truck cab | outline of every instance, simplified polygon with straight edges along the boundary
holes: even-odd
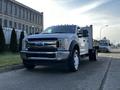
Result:
[[[90,26],[84,27],[80,27],[76,25],[56,25],[58,26],[53,26],[49,27],[40,34],[33,35],[27,36],[29,37],[24,38],[22,47],[21,56],[21,57],[23,61],[24,66],[28,69],[32,69],[37,65],[42,65],[47,64],[51,65],[53,63],[57,63],[61,62],[66,63],[66,67],[67,65],[70,71],[77,71],[80,63],[80,58],[83,56],[89,56],[89,59],[95,61],[96,59],[96,54],[94,49],[93,48],[92,28],[92,26],[88,27]]]

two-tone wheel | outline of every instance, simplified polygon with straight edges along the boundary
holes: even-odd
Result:
[[[69,70],[73,72],[78,71],[80,61],[80,57],[79,52],[77,49],[73,49],[75,50],[71,51],[71,53],[69,57],[68,64],[68,66]]]

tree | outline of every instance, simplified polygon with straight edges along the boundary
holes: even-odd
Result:
[[[10,45],[10,51],[15,52],[17,52],[17,38],[16,33],[14,27],[11,34]]]
[[[0,25],[0,52],[3,52],[5,49],[5,40],[4,31],[3,33],[2,25]]]
[[[20,35],[19,44],[19,51],[23,50],[22,49],[22,41],[24,38],[24,31],[22,31]]]

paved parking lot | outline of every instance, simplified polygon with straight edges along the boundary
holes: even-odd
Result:
[[[88,59],[81,61],[81,64],[79,68],[79,71],[74,73],[70,73],[65,70],[64,67],[60,66],[48,67],[37,67],[33,70],[32,71],[28,71],[25,69],[16,70],[8,72],[0,73],[0,90],[120,90],[120,62],[119,58],[115,58],[113,53],[113,56],[114,57],[108,57],[107,55],[103,54],[99,54],[98,61],[96,62],[89,62]],[[111,56],[112,54],[110,55]]]

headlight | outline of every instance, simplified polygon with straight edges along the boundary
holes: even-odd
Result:
[[[26,46],[27,41],[25,37],[22,41],[22,50],[26,50],[27,49]]]
[[[58,46],[57,44],[58,50],[67,50],[68,40],[69,39],[63,38],[59,39],[58,40],[58,44],[57,42]]]

